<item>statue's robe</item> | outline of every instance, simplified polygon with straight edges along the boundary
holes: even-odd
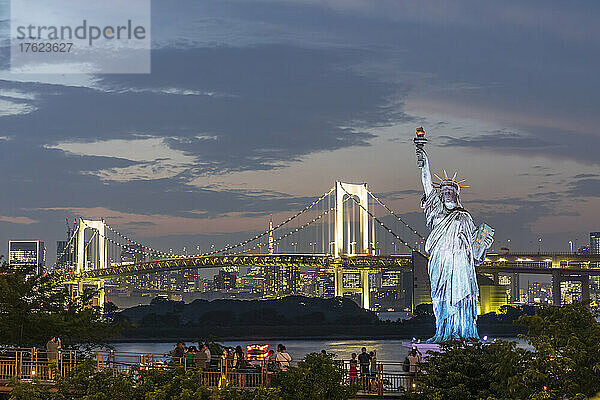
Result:
[[[432,230],[426,242],[426,250],[429,255],[428,270],[430,278],[433,308],[436,319],[436,335],[427,341],[431,343],[437,343],[448,340],[463,338],[479,338],[476,325],[477,315],[477,304],[479,293],[475,270],[475,264],[479,265],[483,260],[474,260],[473,244],[477,230],[469,213],[460,207],[449,211],[443,204],[435,188],[423,198],[422,205],[426,216],[427,226]]]

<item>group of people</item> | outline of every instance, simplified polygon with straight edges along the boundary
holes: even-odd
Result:
[[[375,350],[368,352],[367,351],[366,347],[362,347],[359,355],[352,353],[349,367],[349,376],[351,382],[357,382],[359,378],[359,372],[363,387],[364,386],[371,386],[377,375],[377,358]]]
[[[200,350],[195,346],[186,347],[184,342],[178,342],[172,352],[172,357],[185,361],[186,366],[193,366],[206,370],[210,368],[212,357],[211,351],[207,343],[199,343]]]
[[[241,346],[232,347],[223,349],[225,353],[216,358],[222,357],[226,360],[228,369],[239,371],[245,371],[258,368],[263,368],[268,372],[287,371],[290,365],[292,358],[283,344],[277,345],[277,352],[271,349],[268,353],[264,360],[256,362],[250,362]],[[170,355],[179,361],[184,361],[186,366],[196,367],[205,370],[210,370],[213,358],[208,343],[200,344],[200,351],[194,346],[186,347],[184,342],[178,342]]]

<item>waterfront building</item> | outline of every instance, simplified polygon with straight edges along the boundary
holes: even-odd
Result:
[[[141,262],[145,261],[144,249],[143,249],[142,245],[136,244],[127,244],[122,247],[120,256],[121,258],[121,262],[126,263],[134,263]]]
[[[298,292],[298,286],[300,278],[300,272],[299,267],[291,265],[271,265],[263,267],[263,274],[265,281],[265,286],[264,295],[278,297],[294,294]]]
[[[600,232],[590,232],[590,253],[593,254],[600,254]]]
[[[46,258],[46,249],[43,241],[37,240],[9,240],[8,245],[8,261],[11,266],[16,267],[25,267],[34,266],[38,267],[37,272],[40,273],[44,270]]]
[[[230,271],[220,270],[218,274],[214,276],[213,280],[214,282],[214,288],[217,290],[222,290],[235,289],[237,282],[237,276],[235,272]]]
[[[76,263],[76,241],[72,240],[70,244],[67,240],[57,241],[56,255],[57,259],[56,264],[56,270],[64,272],[68,271],[74,268],[74,266]],[[70,245],[67,247],[68,243]]]
[[[528,282],[527,297],[527,302],[530,304],[552,304],[552,283]]]
[[[576,281],[564,281],[560,283],[561,296],[561,300],[562,304],[571,304],[577,301],[581,301],[582,297],[582,282]]]

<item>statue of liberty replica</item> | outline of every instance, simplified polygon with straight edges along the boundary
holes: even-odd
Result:
[[[426,343],[437,343],[453,339],[470,338],[479,338],[476,322],[479,291],[476,276],[475,267],[484,261],[487,249],[492,245],[494,230],[486,224],[476,227],[469,212],[463,208],[460,199],[461,184],[465,180],[456,180],[456,173],[450,179],[444,170],[444,178],[436,177],[440,182],[433,183],[431,176],[428,157],[423,147],[427,140],[423,128],[417,128],[417,136],[414,140],[416,146],[417,164],[420,169],[424,193],[421,204],[425,214],[427,227],[431,230],[426,242],[425,249],[429,256],[428,269],[431,287],[431,295],[436,322],[436,333]]]

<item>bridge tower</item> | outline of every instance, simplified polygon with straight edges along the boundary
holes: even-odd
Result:
[[[86,229],[92,229],[96,231],[98,243],[98,269],[105,269],[107,266],[107,260],[105,234],[105,223],[103,219],[99,220],[86,220],[80,217],[77,232],[77,250],[75,275],[79,276],[87,270],[88,247],[85,242],[85,235]],[[103,311],[105,301],[104,279],[93,281],[98,290],[98,304]],[[79,278],[78,285],[78,293],[82,293],[83,289],[84,281]]]
[[[348,256],[365,255],[370,253],[369,240],[368,192],[366,183],[360,184],[345,183],[340,181],[336,181],[335,196],[334,242],[334,256],[336,259],[342,256],[344,249],[344,209],[343,207],[346,196],[354,196],[358,197],[359,209],[359,231],[360,237],[358,249],[350,243],[347,243],[349,251]],[[334,272],[335,296],[341,297],[346,293],[360,293],[361,297],[361,306],[365,309],[370,309],[369,269],[362,269],[354,271],[345,271],[340,267],[335,266]],[[344,288],[344,277],[345,273],[360,274],[360,288]]]
[[[350,251],[349,255],[360,254],[369,254],[369,228],[368,201],[368,197],[367,184],[353,184],[336,181],[335,199],[334,244],[334,257],[337,258],[343,253],[344,247],[344,210],[343,206],[345,196],[349,195],[358,197],[360,208],[359,213],[360,217],[359,222],[360,235],[361,235],[358,252],[349,246]]]

